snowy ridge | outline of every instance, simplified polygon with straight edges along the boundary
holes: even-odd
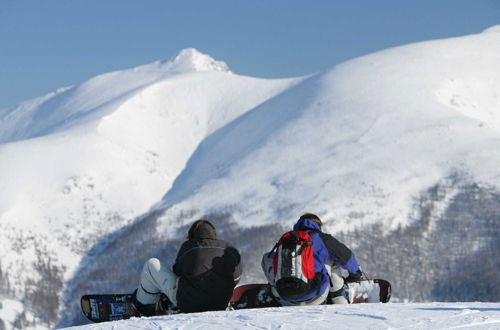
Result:
[[[73,125],[81,125],[87,121],[93,121],[98,120],[108,113],[115,111],[116,106],[126,101],[133,93],[158,81],[177,74],[208,71],[230,73],[228,66],[223,62],[216,61],[209,56],[201,53],[194,49],[184,49],[174,59],[167,61],[159,61],[127,70],[112,72],[95,77],[80,85],[62,89],[37,99],[21,103],[18,107],[0,109],[1,119],[0,143],[4,143],[49,134],[67,129]],[[86,121],[83,117],[89,117]]]
[[[9,269],[5,276],[11,285],[10,291],[22,296],[24,284],[33,273],[32,266],[40,257],[39,249],[43,249],[43,258],[50,256],[52,265],[64,271],[64,278],[70,278],[81,257],[106,234],[125,226],[159,200],[181,170],[197,145],[205,136],[250,109],[297,83],[300,79],[263,80],[231,74],[226,65],[194,50],[184,50],[171,61],[154,63],[133,69],[105,74],[91,79],[83,84],[51,94],[45,97],[23,103],[19,106],[2,110],[0,157],[0,189],[10,192],[0,197],[0,238],[5,242],[0,249],[0,269]]]
[[[239,223],[251,225],[273,222],[277,219],[292,219],[305,210],[315,210],[331,221],[330,229],[335,230],[380,221],[387,223],[389,228],[406,223],[416,196],[428,187],[456,172],[471,173],[476,180],[498,186],[500,182],[495,160],[499,158],[500,79],[497,74],[500,61],[500,33],[491,31],[477,35],[426,42],[391,49],[346,62],[325,73],[314,76],[241,117],[206,139],[193,156],[182,174],[163,198],[162,207],[213,209],[231,208],[245,200],[245,210],[233,212]],[[222,197],[214,191],[231,191]],[[282,208],[289,208],[284,214],[276,214]]]
[[[174,72],[180,72],[180,73],[192,71],[217,71],[231,73],[230,69],[225,62],[215,60],[211,57],[205,54],[200,53],[199,51],[193,48],[183,49],[173,60],[163,63],[159,64],[164,67],[164,70]],[[138,70],[144,69],[146,67],[139,67]]]
[[[37,218],[36,223],[50,218],[48,232],[58,231],[67,223],[76,224],[72,219],[54,221],[54,216],[62,215],[66,218],[79,208],[58,202],[49,209],[43,206],[52,198],[74,203],[76,194],[91,202],[93,207],[101,200],[124,217],[129,219],[145,211],[155,200],[152,194],[160,196],[175,178],[196,146],[205,136],[249,109],[278,93],[297,80],[261,80],[216,72],[204,73],[198,72],[213,69],[223,72],[224,66],[214,66],[215,61],[209,62],[206,56],[190,50],[183,52],[172,61],[160,66],[156,71],[144,67],[100,76],[72,89],[49,97],[49,101],[59,97],[60,107],[49,107],[46,102],[34,102],[39,106],[30,121],[34,123],[29,129],[25,129],[28,138],[48,130],[49,134],[40,137],[3,145],[0,150],[2,161],[0,175],[6,177],[2,182],[2,188],[13,193],[0,202],[0,214],[6,218],[15,218],[16,192],[21,200],[32,200],[42,207],[38,210],[20,205],[24,210],[17,217],[30,226],[31,220]],[[138,210],[126,200],[130,195],[129,185],[138,187],[136,200],[144,205]],[[14,188],[22,183],[32,189],[28,198],[23,190]],[[5,121],[4,128],[15,128],[17,122]],[[43,117],[43,111],[51,109],[50,115]],[[24,112],[24,106],[10,113]],[[98,185],[114,182],[109,188]],[[120,198],[116,192],[124,191],[124,195]],[[40,211],[50,213],[46,215],[35,213]],[[2,223],[15,223],[7,220]],[[37,119],[46,118],[45,122]],[[138,77],[137,72],[144,76]]]
[[[488,32],[496,33],[500,32],[500,25],[497,25],[490,27],[484,30],[483,29],[483,33],[490,33]]]
[[[70,329],[92,330],[97,329],[197,329],[285,329],[366,329],[446,329],[498,329],[500,325],[500,303],[440,303],[418,304],[390,304],[381,304],[332,305],[328,306],[294,307],[273,308],[219,312],[210,312],[191,314],[181,314],[161,317],[141,318],[76,327]]]

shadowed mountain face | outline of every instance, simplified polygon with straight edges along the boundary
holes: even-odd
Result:
[[[243,281],[261,281],[260,256],[305,211],[319,214],[328,230],[353,248],[368,274],[393,281],[396,298],[414,300],[498,300],[498,293],[491,284],[500,267],[490,258],[498,245],[498,191],[500,183],[497,166],[500,160],[499,97],[500,32],[494,29],[472,36],[427,42],[396,48],[349,61],[322,73],[294,79],[261,79],[234,75],[227,66],[193,50],[182,51],[175,59],[99,76],[77,86],[0,111],[0,189],[10,192],[0,197],[0,269],[1,294],[25,301],[18,325],[38,324],[53,325],[61,313],[60,326],[74,323],[79,313],[75,303],[82,293],[133,289],[143,262],[152,255],[171,262],[191,222],[203,216],[217,222],[221,236],[241,248],[246,266]],[[46,314],[37,301],[49,301]],[[469,285],[477,277],[481,284]]]

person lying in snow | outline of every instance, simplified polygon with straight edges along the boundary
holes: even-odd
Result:
[[[183,243],[178,253],[173,268],[166,267],[156,258],[149,259],[143,267],[138,288],[134,293],[134,305],[141,315],[148,316],[164,314],[163,305],[159,299],[162,293],[183,313],[197,312],[226,309],[234,288],[239,281],[241,274],[240,255],[237,249],[229,243],[216,238],[216,228],[212,223],[206,220],[196,220],[188,231],[188,240]]]
[[[284,234],[272,250],[263,256],[261,265],[270,286],[272,294],[285,306],[302,305],[318,305],[326,302],[332,304],[349,304],[344,287],[344,276],[347,281],[356,281],[361,279],[362,274],[355,256],[351,250],[332,236],[321,231],[322,222],[318,216],[314,214],[308,213],[301,216],[294,226],[292,231]]]

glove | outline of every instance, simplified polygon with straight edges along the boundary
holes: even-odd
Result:
[[[359,270],[355,273],[349,273],[349,275],[345,280],[345,282],[352,282],[361,280],[362,274],[361,270]]]

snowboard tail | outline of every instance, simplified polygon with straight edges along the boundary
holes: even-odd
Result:
[[[350,303],[385,303],[389,302],[391,295],[391,286],[389,282],[385,280],[381,279],[375,279],[371,280],[362,280],[358,281],[348,282],[346,291],[347,291]]]

